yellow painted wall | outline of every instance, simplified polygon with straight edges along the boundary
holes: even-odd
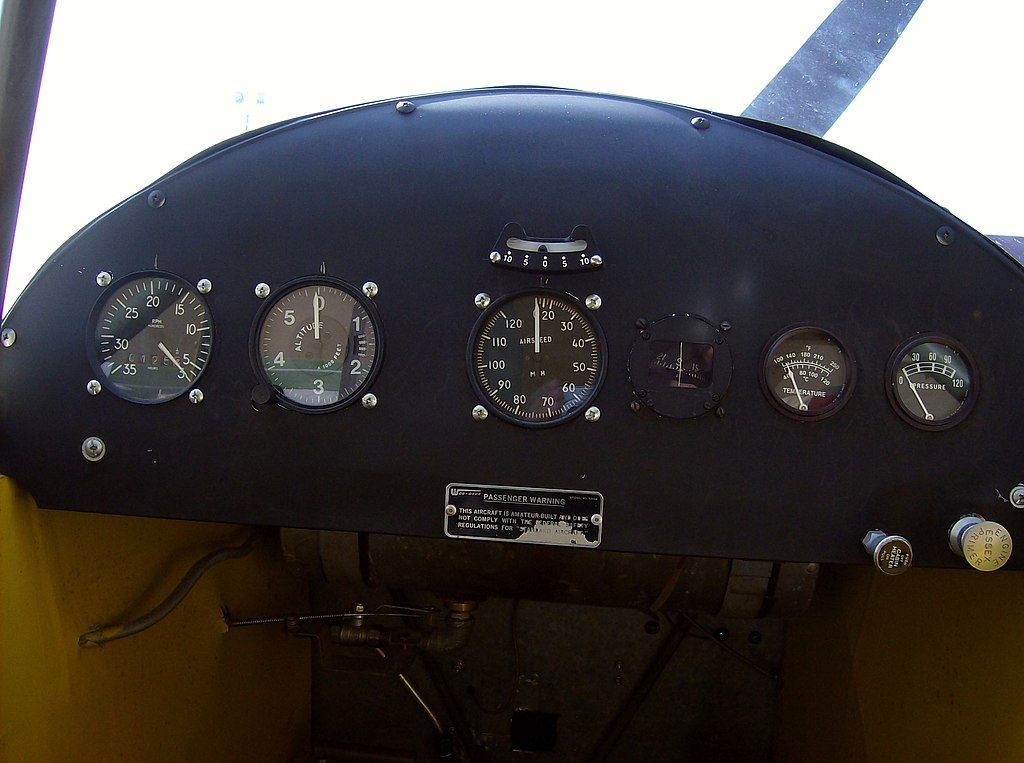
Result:
[[[0,476],[0,760],[35,761],[288,760],[308,743],[310,688],[310,645],[285,635],[274,625],[224,631],[218,609],[225,603],[237,615],[304,610],[307,605],[307,587],[284,568],[274,541],[265,542],[247,558],[223,562],[208,572],[176,610],[149,631],[100,647],[78,648],[77,635],[91,627],[139,615],[161,600],[196,559],[222,545],[237,545],[246,532],[234,526],[38,510],[27,493]]]
[[[968,570],[911,570],[898,578],[887,578],[871,568],[842,568],[829,570],[808,613],[788,624],[778,748],[782,760],[955,761],[1024,761],[1024,574],[1017,572],[978,573]]]

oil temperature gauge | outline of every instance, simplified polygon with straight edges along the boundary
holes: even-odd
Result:
[[[782,412],[795,418],[806,420],[822,419],[837,412],[848,401],[855,379],[855,366],[852,358],[838,338],[826,330],[810,326],[801,326],[785,330],[772,340],[765,353],[762,369],[762,386],[770,401]]]
[[[970,356],[954,339],[938,335],[919,335],[904,342],[894,353],[889,362],[887,377],[887,394],[896,411],[905,421],[919,428],[931,430],[948,428],[960,422],[967,416],[977,397],[977,381]]]

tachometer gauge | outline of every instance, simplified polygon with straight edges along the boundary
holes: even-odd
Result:
[[[205,368],[212,349],[212,323],[206,302],[196,288],[182,278],[168,273],[154,271],[134,274],[110,286],[93,311],[91,326],[92,346],[90,359],[94,370],[102,376],[104,386],[119,397],[132,402],[152,404],[169,401],[189,391]]]
[[[566,421],[584,410],[597,394],[606,373],[606,353],[603,335],[583,304],[568,294],[537,290],[509,295],[493,303],[481,317],[473,331],[467,353],[471,380],[477,392],[493,413],[510,422],[529,427],[549,426]]]
[[[364,299],[354,287],[336,279],[320,277],[295,281],[284,286],[280,296],[269,301],[257,318],[254,339],[254,360],[259,374],[270,387],[283,406],[306,412],[326,412],[343,407],[353,401],[362,390],[368,386],[378,371],[382,355],[382,342],[380,322],[372,303]]]
[[[762,370],[762,386],[771,402],[784,413],[799,419],[821,419],[836,413],[849,398],[855,379],[854,361],[840,340],[828,331],[810,326],[801,326],[783,331],[769,345],[765,353]]]
[[[955,340],[937,335],[921,335],[910,339],[897,348],[889,362],[887,376],[887,393],[898,414],[907,422],[924,429],[942,429],[951,427],[965,418],[977,397],[977,381],[970,356]]]

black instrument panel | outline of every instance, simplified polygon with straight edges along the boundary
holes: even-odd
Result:
[[[861,537],[875,527],[910,538],[918,565],[957,566],[944,534],[962,514],[979,513],[1020,535],[1024,518],[1005,498],[1024,476],[1018,437],[1024,412],[1004,385],[1024,375],[1024,358],[1009,350],[1024,331],[1024,273],[1015,261],[948,213],[870,166],[721,117],[703,114],[708,130],[692,126],[693,110],[637,100],[554,90],[514,88],[428,96],[403,113],[390,101],[305,118],[231,141],[188,162],[82,230],[46,264],[4,321],[18,338],[0,353],[0,466],[48,508],[444,537],[446,486],[455,483],[600,493],[603,499],[601,549],[820,562],[862,562]],[[155,263],[182,283],[212,285],[202,297],[213,320],[213,346],[192,391],[152,405],[136,405],[104,389],[90,395],[93,311],[110,293],[97,274],[122,282]],[[549,389],[524,377],[488,402],[481,379],[497,385],[507,378],[469,368],[474,328],[491,306],[520,293],[550,294],[551,308],[570,306],[592,323],[605,352],[600,370],[572,354],[590,335],[573,328],[564,338],[525,326],[506,335],[531,353],[559,346],[557,364],[537,361],[536,371],[582,363],[579,404],[561,413],[554,401],[551,427],[520,426],[508,415],[473,415]],[[300,297],[308,344],[281,357],[296,376],[311,376],[285,406],[268,369],[293,336],[266,332],[281,348],[263,355],[252,346],[276,300],[317,279],[343,284],[344,307]],[[326,405],[318,405],[316,371],[361,359],[358,332],[330,334],[319,310],[374,326],[372,377],[345,376]],[[815,356],[791,365],[788,346],[769,354],[774,339],[793,326],[824,327],[842,342],[838,355],[825,340]],[[921,412],[894,374],[971,375],[964,388],[927,387]],[[155,360],[176,373],[185,351],[164,343]],[[83,443],[94,436],[105,444],[102,459],[83,459]],[[857,373],[836,397],[827,372],[844,377],[849,368]],[[664,329],[633,357],[646,325]],[[930,404],[941,407],[947,426],[929,426]],[[828,416],[810,416],[813,395],[827,401]],[[504,239],[515,263],[490,257]],[[779,359],[779,378],[763,373],[768,356]],[[555,269],[536,266],[550,244]],[[637,395],[649,386],[658,391],[650,403]]]

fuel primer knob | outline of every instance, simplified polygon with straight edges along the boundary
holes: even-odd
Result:
[[[886,575],[899,575],[906,571],[911,565],[913,557],[913,551],[910,542],[904,537],[897,535],[890,535],[881,530],[871,530],[865,536],[862,542],[864,549],[872,557],[875,567]]]
[[[1012,552],[1012,538],[1005,526],[993,521],[986,521],[983,517],[976,515],[968,515],[955,522],[949,530],[949,545],[953,552],[963,557],[971,567],[980,571],[987,572],[998,570],[1009,560]]]

